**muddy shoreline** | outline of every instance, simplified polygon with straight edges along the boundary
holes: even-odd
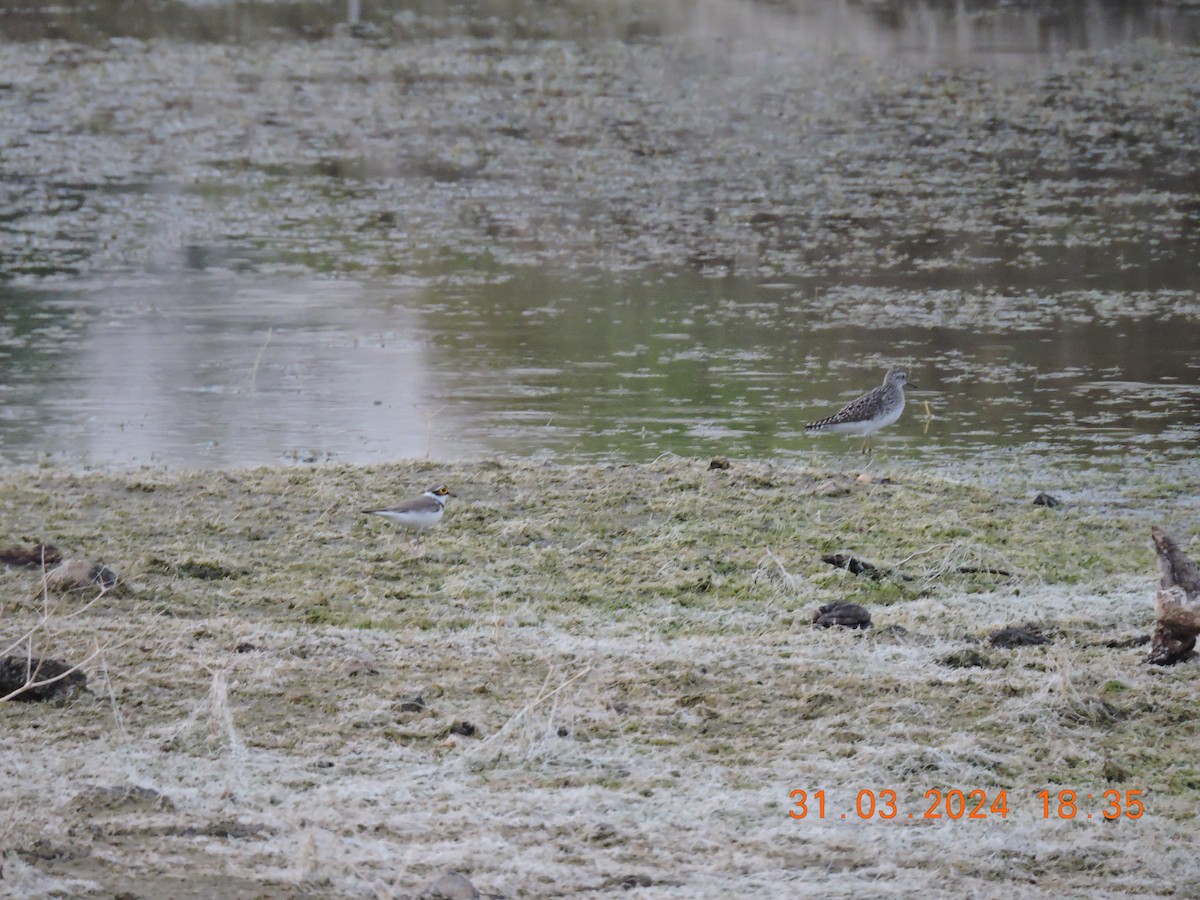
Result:
[[[33,627],[37,652],[71,659],[101,650],[88,669],[91,694],[63,706],[5,704],[0,768],[14,799],[1,823],[5,885],[44,896],[412,896],[445,871],[462,871],[486,894],[539,897],[618,893],[633,883],[654,896],[775,896],[788,885],[867,886],[879,878],[935,896],[1006,895],[1016,869],[1031,896],[1132,888],[1146,868],[1188,846],[1195,787],[1190,763],[1195,662],[1154,670],[1136,641],[1153,623],[1154,567],[1148,528],[1200,485],[1143,483],[1117,489],[1104,504],[1033,505],[1033,497],[937,480],[901,468],[858,475],[742,460],[714,470],[706,460],[666,458],[650,465],[570,466],[511,461],[197,473],[10,473],[0,484],[8,540],[39,538],[117,569],[131,587],[124,597],[44,596],[37,571],[6,569],[3,619],[9,632]],[[432,480],[450,482],[459,496],[417,556],[396,533],[355,513]],[[1039,791],[1139,791],[1148,814],[1119,823],[1041,815]],[[1011,815],[993,822],[924,821],[927,791],[1006,791]],[[856,601],[872,611],[871,630],[812,629],[812,612],[829,601]],[[857,818],[852,803],[863,786],[897,792],[904,822]],[[789,791],[826,789],[832,812],[824,821],[789,817]],[[820,561],[824,553],[850,553],[906,577],[865,578]],[[1050,642],[1008,649],[989,645],[990,632],[1031,622]]]

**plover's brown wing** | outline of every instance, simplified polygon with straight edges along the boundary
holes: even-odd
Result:
[[[885,387],[880,386],[853,400],[836,413],[823,419],[814,422],[806,426],[806,430],[812,430],[848,422],[856,422],[870,419],[877,415],[883,406]]]
[[[1183,552],[1169,535],[1160,526],[1154,526],[1151,531],[1159,561],[1161,576],[1161,588],[1180,587],[1184,592],[1190,602],[1200,599],[1200,568]]]

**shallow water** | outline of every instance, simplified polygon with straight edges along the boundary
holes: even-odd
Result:
[[[904,364],[915,384],[904,419],[874,440],[884,458],[1011,465],[1020,460],[1119,467],[1142,461],[1188,463],[1200,439],[1200,391],[1196,372],[1200,327],[1193,318],[1111,316],[1085,304],[1011,329],[998,325],[970,328],[897,320],[841,321],[806,301],[802,288],[683,274],[623,278],[523,273],[498,283],[402,289],[313,280],[257,280],[223,273],[77,287],[7,287],[3,318],[5,391],[0,443],[7,462],[232,466],[301,461],[375,462],[400,457],[458,458],[492,454],[646,460],[660,454],[800,457],[813,451],[855,456],[856,440],[805,434],[802,426],[877,383],[888,364]]]
[[[876,440],[884,459],[1032,472],[1193,467],[1200,435],[1200,158],[1198,14],[1184,6],[1141,9],[1091,2],[1014,10],[947,4],[821,4],[793,11],[738,4],[478,4],[368,4],[352,28],[322,5],[180,7],[187,14],[124,18],[104,4],[5,12],[6,35],[30,41],[0,44],[0,457],[10,464],[221,466],[501,454],[646,459],[665,453],[856,459],[853,441],[804,434],[802,426],[877,383],[888,365],[905,364],[917,385],[904,418]]]

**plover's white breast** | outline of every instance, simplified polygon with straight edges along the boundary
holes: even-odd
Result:
[[[384,517],[406,528],[420,530],[427,528],[437,523],[443,517],[444,509],[440,504],[433,503],[433,508],[417,509],[387,509],[371,511],[376,514]]]

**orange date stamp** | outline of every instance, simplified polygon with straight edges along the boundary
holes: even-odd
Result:
[[[852,803],[846,803],[844,811],[828,799],[825,790],[809,791],[798,789],[791,790],[789,816],[794,819],[805,819],[958,820],[1007,819],[1010,813],[1008,791],[1003,789],[993,791],[932,788],[924,793],[924,801],[906,811],[896,791],[889,789],[859,789]],[[1112,821],[1123,818],[1138,819],[1144,815],[1143,790],[1133,789],[1122,791],[1111,789],[1095,794],[1066,789],[1055,792],[1045,789],[1032,796],[1039,804],[1033,808],[1045,819],[1101,819]]]

